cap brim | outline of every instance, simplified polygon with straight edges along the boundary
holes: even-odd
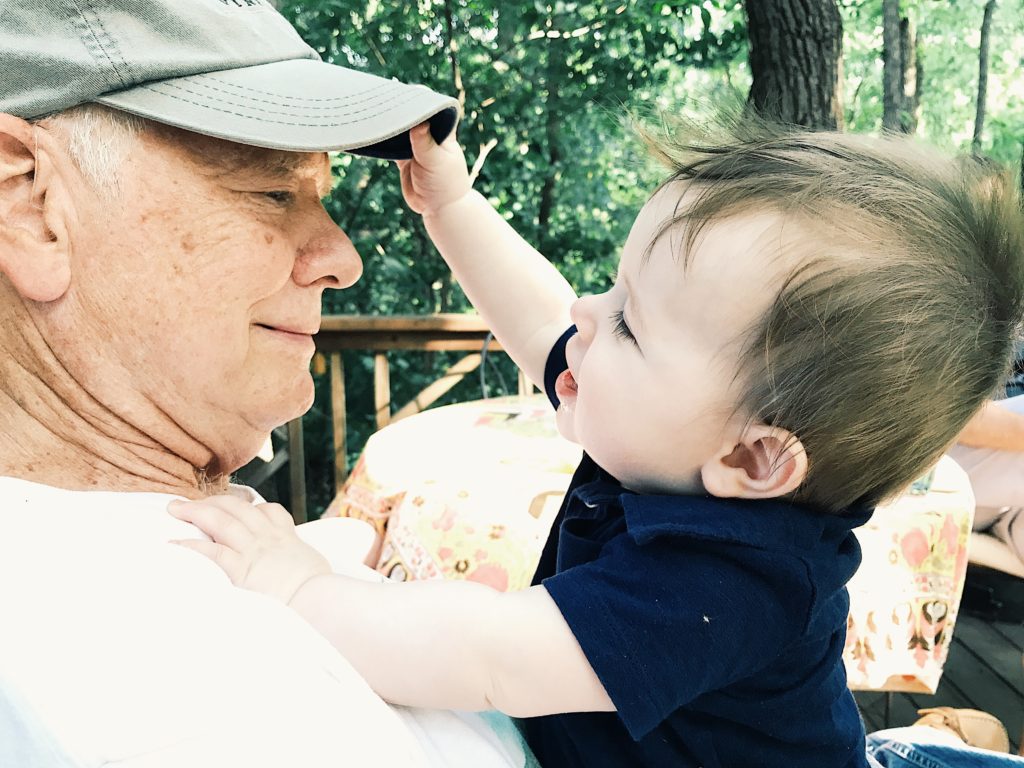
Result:
[[[126,112],[202,134],[255,146],[303,152],[342,151],[388,159],[403,159],[412,156],[408,129],[429,120],[433,137],[440,143],[454,128],[458,118],[458,101],[422,86],[411,85],[311,59],[297,59],[146,83],[129,89],[100,95],[94,101]]]

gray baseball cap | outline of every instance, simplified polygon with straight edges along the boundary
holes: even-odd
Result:
[[[341,150],[390,159],[410,157],[408,129],[429,119],[433,136],[440,141],[452,131],[458,119],[458,101],[421,86],[403,83],[323,62],[267,0],[0,0],[0,110],[30,120],[91,101],[187,130],[255,146],[306,152]]]

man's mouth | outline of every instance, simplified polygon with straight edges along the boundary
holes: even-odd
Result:
[[[555,384],[555,393],[561,401],[567,398],[575,398],[578,391],[577,383],[571,371],[568,368],[557,377]]]
[[[315,328],[309,329],[297,326],[277,326],[261,323],[254,323],[255,326],[267,330],[299,336],[310,336],[315,335],[319,330]]]
[[[267,334],[267,338],[273,339],[301,349],[311,354],[314,349],[314,343],[312,337],[315,332],[303,329],[284,326],[276,326],[260,323],[253,323],[254,327]]]

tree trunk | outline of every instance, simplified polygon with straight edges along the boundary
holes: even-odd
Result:
[[[899,0],[883,0],[883,130],[895,132],[900,130],[904,96],[904,75],[902,43],[900,31],[900,13]]]
[[[978,89],[976,107],[976,114],[972,144],[972,153],[980,154],[982,132],[983,132],[986,107],[989,60],[990,33],[992,16],[996,5],[997,0],[987,0],[984,10],[979,47],[979,66]]]
[[[447,45],[452,76],[452,85],[458,96],[460,116],[464,114],[466,95],[463,83],[458,57],[458,44],[455,37],[454,20],[450,0],[445,0],[444,7],[447,35]]]
[[[837,129],[843,127],[840,82],[842,43],[842,20],[835,0],[746,0],[752,81],[748,103],[758,112],[766,117],[817,129]]]
[[[908,18],[904,17],[900,22],[900,37],[902,92],[902,101],[900,129],[903,133],[912,134],[916,132],[919,119],[920,98],[923,79],[923,69],[915,32]]]

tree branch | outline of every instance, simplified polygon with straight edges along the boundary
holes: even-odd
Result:
[[[996,6],[997,0],[987,0],[984,10],[979,49],[979,72],[975,122],[972,143],[972,153],[976,155],[980,154],[982,134],[984,125],[987,95],[987,85],[989,65],[989,55],[991,24],[992,16]]]

